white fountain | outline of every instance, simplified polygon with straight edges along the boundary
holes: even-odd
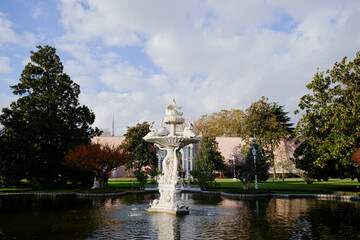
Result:
[[[177,107],[175,100],[173,100],[173,104],[166,107],[166,115],[161,122],[161,128],[157,130],[150,127],[150,131],[144,138],[144,140],[154,143],[161,148],[166,148],[167,154],[163,161],[162,166],[163,171],[158,180],[160,197],[152,202],[148,212],[161,212],[173,214],[188,214],[189,212],[188,208],[179,196],[181,192],[181,185],[178,170],[179,161],[177,157],[180,149],[186,145],[199,142],[200,138],[195,135],[193,126],[188,120],[188,126],[183,131],[179,132],[176,131],[176,126],[185,122],[184,118],[182,118],[183,113],[178,110],[182,107]],[[163,123],[170,125],[170,133],[163,124]]]

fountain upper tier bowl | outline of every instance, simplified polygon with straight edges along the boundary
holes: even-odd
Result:
[[[168,146],[169,147],[183,147],[189,144],[196,143],[197,143],[201,140],[197,137],[191,137],[181,136],[175,135],[177,136],[173,136],[167,135],[169,136],[156,136],[146,137],[145,139],[146,141],[158,144],[164,147]]]
[[[165,116],[163,119],[164,123],[167,124],[181,124],[185,122],[185,119],[181,117],[177,116]]]

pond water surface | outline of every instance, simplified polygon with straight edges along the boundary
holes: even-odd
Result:
[[[159,196],[156,194],[138,194],[112,198],[89,198],[59,197],[55,198],[35,197],[8,197],[0,198],[0,239],[162,239],[304,239],[360,239],[360,203],[309,199],[281,199],[271,198],[239,200],[227,199],[219,196],[195,194],[182,194],[182,198],[186,200],[190,208],[190,214],[182,216],[156,213],[148,213],[149,203]]]

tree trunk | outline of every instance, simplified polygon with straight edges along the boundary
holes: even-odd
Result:
[[[245,179],[245,181],[242,179],[240,179],[242,183],[243,190],[249,190],[249,185],[247,181]]]
[[[273,178],[276,179],[276,174],[277,176],[276,172],[275,161],[274,163],[273,170],[274,168],[273,173]]]
[[[104,188],[104,179],[99,179],[95,177],[94,179],[94,183],[92,189],[101,188],[101,189]]]
[[[274,148],[273,144],[270,145],[271,153],[270,157],[273,167],[274,170],[273,175],[274,179],[278,178],[277,177],[276,170],[275,157],[274,152]]]

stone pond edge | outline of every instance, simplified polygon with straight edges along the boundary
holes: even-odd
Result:
[[[323,194],[286,194],[274,193],[252,194],[237,194],[221,192],[211,191],[204,191],[197,188],[184,188],[181,192],[188,193],[195,193],[215,195],[219,195],[228,198],[242,199],[263,198],[267,197],[278,198],[292,199],[307,198],[311,198],[331,200],[356,201],[360,201],[360,197],[354,196],[339,195]],[[129,194],[134,194],[148,192],[158,192],[158,189],[154,188],[147,188],[144,190],[132,191],[128,191],[116,193],[101,193],[97,194],[79,193],[1,193],[0,197],[15,196],[26,196],[49,197],[69,197],[69,196],[90,198],[97,197],[112,197],[121,196]]]

